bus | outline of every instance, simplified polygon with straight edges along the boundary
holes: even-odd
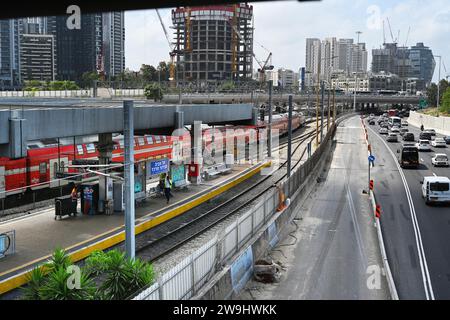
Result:
[[[399,153],[398,161],[401,167],[404,168],[418,168],[419,164],[419,152],[417,147],[413,144],[404,144],[401,149],[402,150],[397,150],[398,155]]]
[[[390,118],[389,116],[388,122],[389,128],[391,128],[396,125],[396,126],[401,127],[401,119],[400,117],[392,116]]]
[[[394,109],[390,109],[389,111],[388,109],[388,113],[387,111],[389,117],[393,116],[397,116],[398,114],[398,110]]]

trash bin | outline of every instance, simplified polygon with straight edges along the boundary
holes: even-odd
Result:
[[[67,195],[65,196],[55,198],[55,220],[56,220],[58,216],[60,220],[63,216],[69,215],[67,216],[76,215],[76,202],[71,200],[72,199],[71,195]]]

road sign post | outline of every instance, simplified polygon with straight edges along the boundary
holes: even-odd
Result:
[[[371,172],[370,167],[371,169],[371,163],[373,167],[375,159],[375,158],[371,153],[368,158],[368,176],[369,190],[371,190]]]

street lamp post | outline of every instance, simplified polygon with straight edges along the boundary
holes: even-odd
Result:
[[[357,81],[357,74],[355,71],[355,80],[354,93],[354,97],[353,110],[355,113],[356,109],[356,97]]]
[[[436,97],[437,103],[437,114],[439,115],[440,96],[440,85],[441,73],[440,75],[441,69],[441,56],[439,55],[435,55],[435,57],[439,58],[438,76],[437,87],[437,99]]]

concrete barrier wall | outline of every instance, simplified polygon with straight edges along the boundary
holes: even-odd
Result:
[[[253,257],[251,268],[253,267],[253,262],[261,258],[280,240],[286,237],[290,230],[288,226],[298,213],[297,207],[301,206],[316,186],[316,181],[323,171],[324,167],[332,158],[332,151],[335,145],[333,140],[334,132],[327,141],[321,154],[317,154],[319,160],[314,161],[314,168],[306,177],[291,197],[291,203],[289,207],[283,211],[273,216],[249,241],[249,246],[243,249],[230,259],[229,263],[224,266],[222,270],[214,275],[208,283],[203,286],[192,299],[199,300],[211,300],[234,299],[239,295],[239,292],[245,283],[241,283],[237,286],[233,277],[233,268],[242,264],[241,259],[249,249]],[[338,123],[352,115],[347,115],[340,118],[337,122]]]
[[[435,129],[437,133],[445,135],[450,135],[450,117],[438,116],[440,117],[431,116],[427,115],[417,112],[411,111],[409,116],[408,123],[413,125],[419,127],[423,124],[425,129]]]

